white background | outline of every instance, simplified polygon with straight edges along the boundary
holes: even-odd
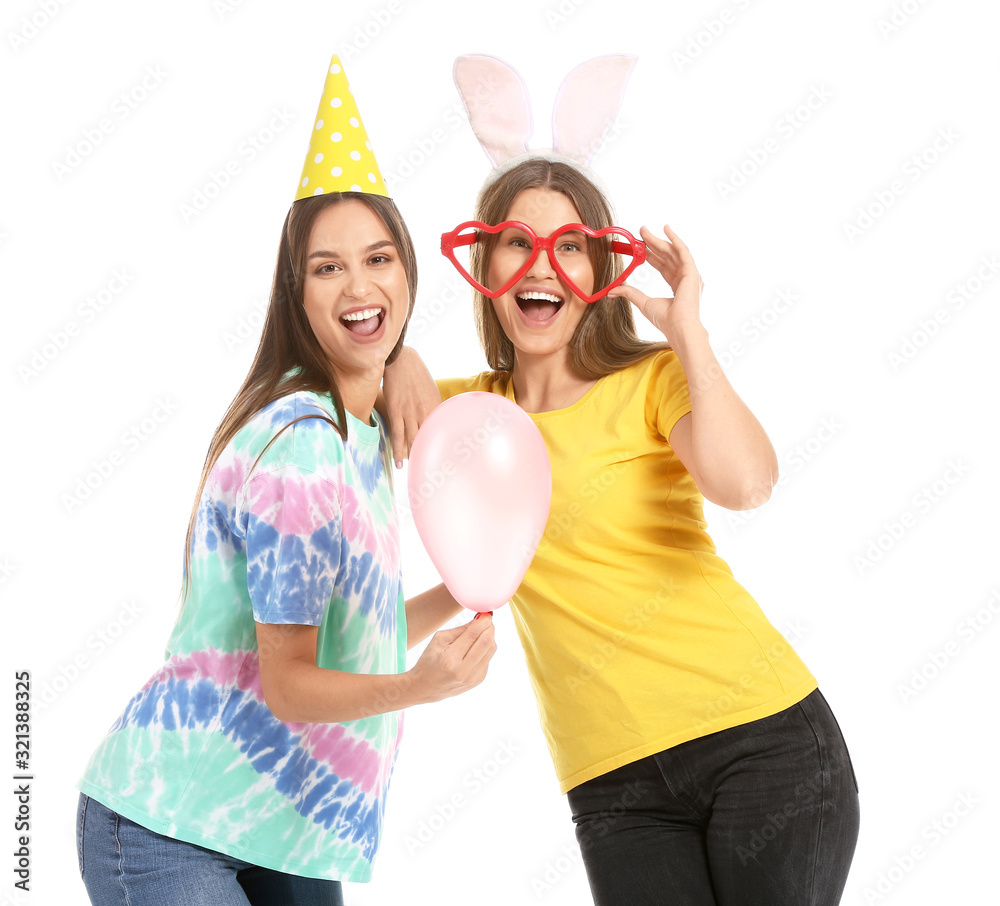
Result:
[[[85,904],[74,845],[75,782],[89,754],[129,697],[157,667],[174,617],[185,526],[209,437],[252,360],[282,220],[293,195],[330,54],[340,52],[377,155],[418,244],[421,289],[409,338],[439,377],[482,371],[467,292],[437,250],[437,236],[467,217],[489,164],[458,111],[450,68],[457,53],[490,52],[520,68],[534,95],[537,146],[548,145],[551,103],[563,75],[584,58],[614,51],[639,54],[615,134],[595,161],[627,229],[670,223],[691,248],[706,283],[702,315],[733,384],[767,428],[781,461],[785,483],[746,521],[709,507],[710,528],[721,553],[817,676],[842,725],[859,775],[863,829],[844,903],[936,904],[994,897],[999,785],[996,778],[996,667],[1000,643],[1000,576],[997,565],[996,307],[1000,277],[981,264],[998,258],[998,8],[985,1],[800,3],[788,0],[613,3],[442,2],[346,3],[185,0],[151,7],[127,2],[16,2],[0,18],[2,353],[4,419],[0,594],[4,608],[4,681],[12,702],[14,668],[33,672],[33,893],[13,900],[10,854],[0,861],[7,902]],[[372,885],[348,885],[349,903],[586,904],[590,897],[564,798],[559,795],[508,611],[497,612],[499,650],[485,684],[465,697],[410,711]],[[409,521],[404,520],[405,576],[411,595],[437,581]],[[750,172],[762,146],[772,151],[735,192],[719,188],[741,167]],[[216,192],[212,176],[234,160],[240,171]],[[206,188],[215,198],[194,217],[181,213]],[[106,117],[111,127],[88,153],[86,136]],[[67,500],[88,476],[97,487],[79,504]],[[783,289],[797,301],[779,313],[773,302]],[[637,281],[650,292],[664,284],[652,272]],[[2,851],[11,854],[15,833],[6,819]],[[108,294],[115,272],[129,276],[123,291]],[[921,328],[940,309],[946,322]],[[100,312],[87,305],[105,290]]]

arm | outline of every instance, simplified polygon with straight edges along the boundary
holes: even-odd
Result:
[[[442,397],[428,370],[415,350],[404,346],[398,357],[392,364],[385,367],[380,401],[375,404],[385,406],[383,414],[387,414],[390,424],[393,456],[398,469],[407,457],[420,425],[434,408],[442,402]]]
[[[777,479],[778,467],[775,451],[761,425],[731,386],[709,344],[707,332],[699,318],[700,296],[703,284],[688,249],[669,227],[664,226],[667,241],[657,237],[644,227],[640,232],[647,244],[648,259],[662,274],[675,292],[672,299],[651,299],[634,287],[621,287],[618,292],[635,304],[651,322],[667,336],[681,363],[687,379],[692,409],[675,424],[668,441],[706,499],[721,506],[736,510],[754,508],[767,500]]]
[[[692,411],[680,419],[671,431],[669,441],[676,454],[691,474],[703,495],[712,502],[732,510],[750,509],[759,506],[768,500],[778,476],[778,465],[775,452],[762,426],[731,386],[708,343],[707,331],[676,334],[670,340],[687,375]]]
[[[443,583],[405,601],[407,627],[407,649],[411,648],[423,640],[441,625],[459,614],[463,608],[454,598]]]
[[[412,669],[402,674],[360,674],[317,666],[319,627],[325,608],[335,595],[344,546],[329,539],[345,537],[336,445],[342,441],[332,428],[318,423],[327,436],[330,464],[320,463],[326,470],[319,473],[294,463],[295,433],[305,428],[294,421],[289,431],[281,430],[259,461],[261,470],[247,480],[237,515],[237,524],[244,526],[248,590],[254,615],[262,690],[265,702],[278,720],[294,722],[343,722],[437,700],[464,692],[481,682],[495,648],[491,620],[477,620],[464,627],[437,633]],[[351,542],[351,550],[368,550],[362,540]],[[399,592],[394,590],[393,609]]]
[[[299,624],[280,624],[256,623],[261,679],[265,703],[280,721],[325,723],[344,722],[439,700],[459,694],[479,684],[485,678],[489,661],[496,649],[492,621],[489,616],[469,622],[466,626],[437,632],[413,668],[403,674],[357,674],[317,667],[316,662],[317,627]]]

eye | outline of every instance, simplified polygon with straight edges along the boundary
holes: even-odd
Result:
[[[587,251],[587,239],[574,231],[565,235],[560,239],[558,247],[560,251],[574,253]]]
[[[522,237],[514,237],[508,243],[511,247],[527,249],[531,247],[531,243],[526,239]]]
[[[390,256],[380,253],[371,257],[369,264],[370,263],[378,265],[389,263],[392,261]]]
[[[330,274],[339,269],[339,266],[335,264],[325,264],[318,267],[316,272],[317,274],[326,275]]]

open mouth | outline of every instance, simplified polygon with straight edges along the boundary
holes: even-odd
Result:
[[[374,307],[351,313],[341,316],[341,321],[348,330],[358,335],[367,336],[375,333],[381,325],[385,317],[385,309],[380,307]]]
[[[561,308],[564,303],[562,296],[551,293],[535,291],[518,293],[515,297],[520,310],[529,320],[544,321],[554,316]]]

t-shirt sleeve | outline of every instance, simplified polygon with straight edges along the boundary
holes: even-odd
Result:
[[[341,499],[338,485],[328,477],[294,463],[270,465],[254,473],[246,486],[242,516],[246,529],[247,581],[255,621],[263,623],[293,623],[318,626],[332,597],[340,565],[342,532]]]
[[[691,405],[687,381],[683,368],[674,350],[665,350],[654,355],[649,369],[646,399],[646,421],[664,440],[668,440],[671,432],[677,421],[691,410]]]

